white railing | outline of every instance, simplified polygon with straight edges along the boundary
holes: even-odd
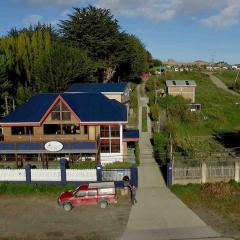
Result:
[[[201,178],[201,168],[199,167],[191,167],[187,168],[174,168],[173,173],[174,179],[190,179]]]
[[[85,169],[81,170],[77,169],[67,169],[66,172],[66,177],[67,181],[97,181],[97,176],[96,169]]]
[[[232,178],[234,179],[235,170],[234,166],[217,166],[219,167],[213,166],[215,167],[210,166],[208,167],[207,168],[207,177],[212,178]]]
[[[26,181],[26,176],[25,169],[0,169],[0,181]]]
[[[129,176],[127,177],[131,178],[131,173],[130,169],[103,169],[102,174],[102,180],[105,181],[122,181],[124,176]]]
[[[31,181],[61,181],[61,170],[59,169],[31,169]]]

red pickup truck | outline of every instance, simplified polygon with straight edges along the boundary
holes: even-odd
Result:
[[[115,188],[114,182],[102,182],[98,183],[89,183],[89,185],[82,185],[72,191],[68,191],[64,192],[60,195],[58,199],[58,203],[65,211],[69,211],[73,208],[79,205],[92,205],[97,204],[102,208],[106,208],[109,204],[116,203],[117,203],[116,189]]]

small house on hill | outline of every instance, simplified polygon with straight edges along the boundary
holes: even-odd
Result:
[[[195,98],[196,82],[192,80],[167,80],[166,82],[167,94],[170,95],[175,96],[180,95],[184,97],[186,99],[190,99],[191,101],[191,103],[195,103]]]

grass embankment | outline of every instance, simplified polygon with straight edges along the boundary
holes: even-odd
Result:
[[[142,107],[142,130],[143,132],[147,132],[148,131],[147,120],[148,115],[146,114],[148,114],[147,111],[147,107]]]
[[[133,83],[131,83],[130,88],[131,88],[130,97],[130,107],[128,124],[133,127],[137,127],[138,125],[138,99],[137,84]]]
[[[215,228],[220,231],[231,231],[226,233],[231,235],[231,232],[236,232],[240,233],[240,204],[239,206],[240,198],[240,185],[233,181],[229,183],[216,183],[214,184],[210,183],[202,185],[199,184],[177,185],[172,186],[171,191],[177,195],[182,201],[197,213],[199,214],[202,219]]]
[[[231,132],[240,130],[240,116],[239,112],[240,108],[240,97],[227,92],[215,86],[206,74],[198,72],[169,72],[164,76],[157,78],[156,83],[157,89],[160,89],[164,87],[164,83],[166,79],[185,80],[195,80],[197,84],[196,93],[196,103],[202,104],[202,111],[199,113],[191,113],[184,109],[184,102],[180,103],[180,99],[176,100],[176,97],[169,97],[161,98],[158,96],[157,100],[160,110],[166,112],[167,107],[170,111],[169,118],[165,124],[165,131],[172,134],[175,149],[185,150],[194,149],[198,151],[218,151],[223,150],[222,146],[212,138],[213,135],[219,133]],[[150,78],[146,85],[147,94],[150,100],[150,106],[154,106],[154,78]]]
[[[75,186],[69,185],[62,186],[48,185],[28,184],[23,184],[5,183],[1,183],[0,186],[0,195],[6,194],[7,195],[36,195],[51,196],[55,196],[55,197],[62,192],[66,190],[72,190],[76,188]]]
[[[238,92],[240,91],[239,86],[240,88],[240,84],[238,83],[240,80],[240,75],[236,84],[235,81],[237,75],[237,71],[226,70],[224,71],[215,73],[213,74],[226,84],[228,88],[232,89]]]

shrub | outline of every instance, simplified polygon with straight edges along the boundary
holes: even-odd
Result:
[[[80,162],[74,162],[74,163],[69,165],[70,168],[73,169],[92,169],[96,168],[97,164],[97,162],[95,161],[82,161]]]
[[[221,182],[217,182],[219,183],[209,183],[203,184],[201,189],[202,193],[217,197],[218,198],[223,198],[228,196],[231,195],[231,188],[229,184],[227,183]]]
[[[128,162],[115,162],[113,163],[109,163],[105,165],[104,166],[105,169],[127,169],[131,168],[132,164]]]
[[[159,120],[159,116],[160,110],[158,105],[156,104],[155,104],[151,106],[150,109],[150,116],[153,121],[158,121]]]
[[[0,184],[0,194],[22,195],[31,194],[40,194],[49,196],[49,194],[53,193],[54,195],[59,194],[64,191],[67,190],[71,190],[75,188],[74,186],[70,185],[60,186],[50,185],[30,184],[23,184],[7,183],[4,183]]]
[[[161,155],[166,153],[168,146],[169,141],[169,137],[167,133],[166,132],[163,132],[159,133],[155,133],[153,137],[154,145],[154,149],[156,154],[160,156]]]

